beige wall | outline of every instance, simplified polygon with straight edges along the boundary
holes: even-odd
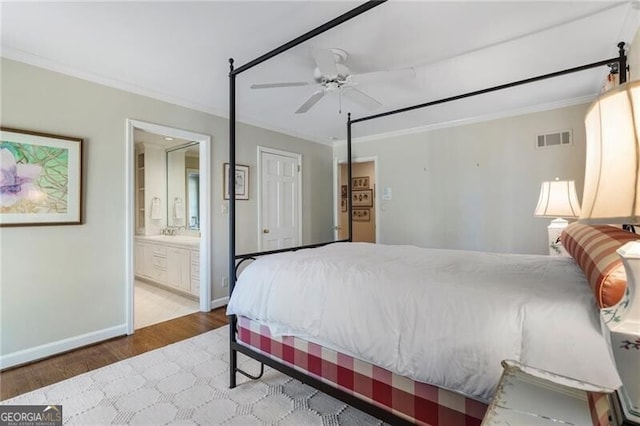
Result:
[[[0,274],[1,324],[0,355],[5,355],[56,342],[123,326],[125,322],[125,130],[125,119],[130,118],[212,135],[212,199],[211,203],[213,299],[224,298],[228,290],[219,286],[223,276],[227,275],[228,215],[222,213],[222,164],[228,160],[228,120],[9,60],[1,61],[1,105],[3,126],[84,138],[85,224],[77,226],[56,226],[1,228],[0,233],[0,253],[2,264]],[[238,162],[251,166],[251,200],[238,202],[238,252],[257,250],[257,181],[257,144],[301,153],[303,157],[303,238],[306,243],[332,240],[332,148],[247,125],[238,125]]]
[[[565,108],[402,136],[392,137],[354,144],[353,157],[377,156],[378,197],[386,187],[392,189],[393,198],[388,201],[380,200],[378,223],[379,243],[415,244],[419,246],[521,253],[548,254],[546,227],[550,219],[533,217],[541,182],[557,177],[575,180],[579,198],[582,194],[584,174],[585,150],[584,116],[589,103]],[[539,150],[534,147],[535,134],[572,128],[574,145],[560,149]],[[629,45],[628,60],[631,81],[640,78],[640,29]],[[345,146],[337,146],[333,152],[341,161],[345,158]],[[357,135],[357,123],[353,128]]]
[[[413,244],[418,246],[520,253],[548,253],[546,228],[550,220],[532,216],[539,194],[540,182],[556,178],[576,180],[577,190],[582,193],[585,153],[584,114],[587,108],[585,104],[565,108],[426,132],[363,142],[356,142],[353,147],[353,157],[377,157],[378,197],[386,187],[392,190],[392,200],[381,200],[378,220],[380,243],[395,244]],[[556,148],[536,149],[536,134],[555,131],[572,128],[574,145]],[[343,160],[345,147],[336,147],[335,154]]]
[[[199,158],[194,156],[188,155],[185,158],[185,168],[197,170],[199,169]]]

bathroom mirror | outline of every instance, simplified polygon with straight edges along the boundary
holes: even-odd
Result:
[[[188,228],[194,230],[198,230],[200,217],[199,214],[199,186],[200,182],[199,173],[199,169],[188,168],[186,169],[187,187],[187,207]]]
[[[191,230],[199,230],[200,226],[199,201],[199,142],[191,142],[183,145],[166,149],[167,181],[167,226]]]

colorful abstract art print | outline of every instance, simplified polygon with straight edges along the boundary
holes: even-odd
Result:
[[[1,127],[0,143],[0,226],[68,225],[82,223],[82,139]]]

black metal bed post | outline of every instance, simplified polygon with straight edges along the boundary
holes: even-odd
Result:
[[[386,2],[388,0],[368,0],[367,2],[354,8],[339,16],[315,28],[292,40],[241,66],[233,71],[234,74],[239,74],[263,62],[321,34],[361,14]]]
[[[619,49],[619,62],[618,60],[619,68],[619,84],[624,84],[627,80],[627,58],[625,52],[625,42],[621,42],[617,45]]]
[[[348,167],[347,186],[348,190],[347,193],[348,201],[347,199],[348,207],[348,241],[353,243],[353,225],[352,220],[353,216],[352,193],[352,139],[351,132],[352,128],[351,115],[350,111],[347,115],[348,118],[347,123],[347,159]]]
[[[236,249],[235,245],[236,235],[235,204],[236,200],[235,191],[235,174],[236,156],[235,148],[236,142],[235,123],[236,119],[235,76],[308,40],[365,12],[386,2],[388,0],[370,0],[365,3],[352,9],[332,20],[327,22],[300,36],[235,69],[233,57],[229,59],[230,69],[229,77],[230,97],[229,126],[229,172],[228,177],[229,207],[228,211],[229,215],[229,297],[232,294],[236,279]],[[230,388],[234,388],[236,384],[236,371],[255,379],[254,376],[249,375],[237,368],[237,349],[238,345],[235,332],[237,323],[236,315],[231,315],[229,320],[230,330]],[[261,369],[261,376],[263,370],[264,364]]]
[[[229,60],[230,71],[229,76],[230,100],[229,125],[229,169],[227,179],[228,184],[229,202],[228,214],[229,214],[229,286],[229,298],[233,291],[236,279],[235,262],[235,255],[236,251],[235,246],[235,224],[235,166],[236,162],[235,153],[236,136],[235,121],[235,84],[234,61],[232,57]],[[236,339],[236,325],[237,319],[235,315],[231,315],[229,319],[230,347],[230,388],[236,388],[237,351],[233,348]]]

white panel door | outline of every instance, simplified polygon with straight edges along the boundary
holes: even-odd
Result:
[[[293,247],[300,245],[300,204],[299,155],[295,154],[262,149],[260,153],[261,181],[261,214],[261,250],[271,250]]]

